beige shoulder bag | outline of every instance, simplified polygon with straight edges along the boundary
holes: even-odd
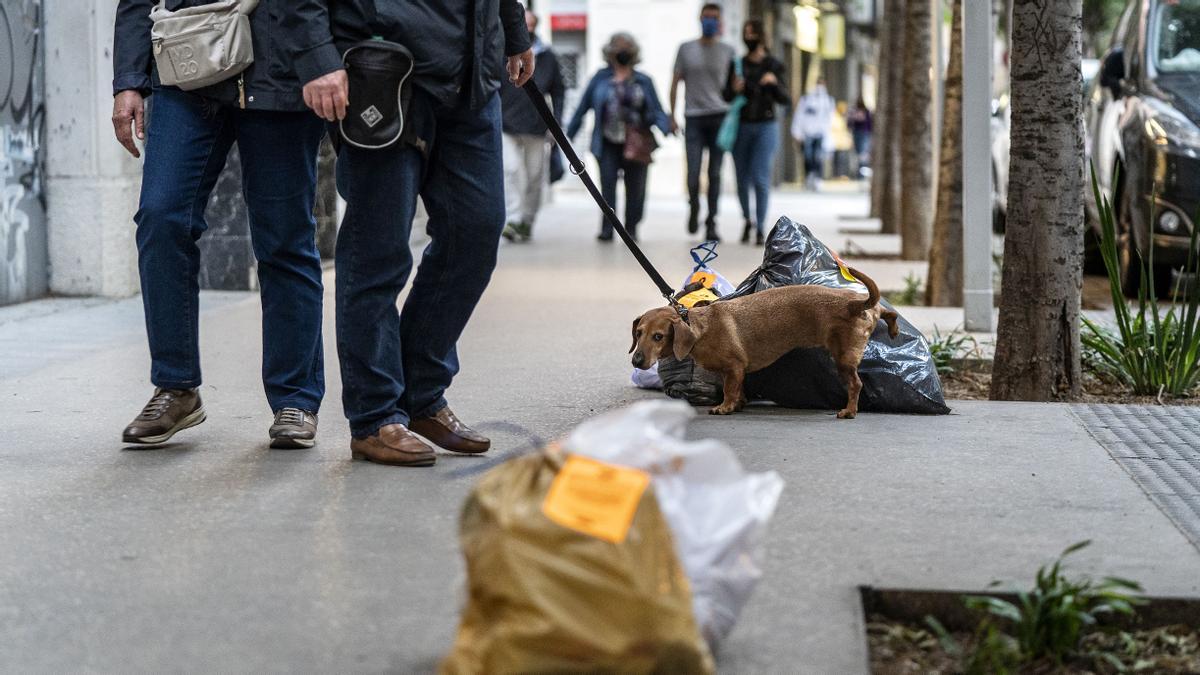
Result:
[[[153,50],[161,83],[189,91],[218,83],[241,73],[254,62],[250,17],[260,0],[222,0],[209,4],[172,11],[165,10],[165,0],[159,0],[150,15],[153,22],[151,33]]]

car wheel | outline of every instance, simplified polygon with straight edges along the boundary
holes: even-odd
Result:
[[[1116,239],[1121,286],[1123,292],[1126,297],[1137,297],[1141,286],[1141,260],[1137,251],[1133,233],[1133,211],[1136,198],[1132,190],[1128,188],[1129,182],[1125,179],[1123,168],[1118,173],[1120,184],[1117,193],[1120,199],[1117,210]]]

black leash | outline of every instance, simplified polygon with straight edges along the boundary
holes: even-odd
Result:
[[[530,79],[523,88],[557,144],[565,155],[571,173],[579,177],[601,210],[606,219],[651,279],[668,302],[686,322],[688,310],[680,304],[675,296],[675,291],[665,280],[648,259],[622,223],[612,207],[605,199],[587,172],[585,163],[578,156],[546,102],[544,96],[534,81]]]

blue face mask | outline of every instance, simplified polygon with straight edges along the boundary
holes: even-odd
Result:
[[[701,19],[702,35],[705,37],[714,37],[719,33],[720,23],[719,19],[711,17],[704,17]]]

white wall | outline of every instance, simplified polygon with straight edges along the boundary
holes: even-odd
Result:
[[[140,186],[140,162],[129,156],[114,138],[111,120],[112,42],[116,0],[45,0],[47,153],[46,186],[51,292],[67,295],[127,296],[138,292],[133,216]]]

